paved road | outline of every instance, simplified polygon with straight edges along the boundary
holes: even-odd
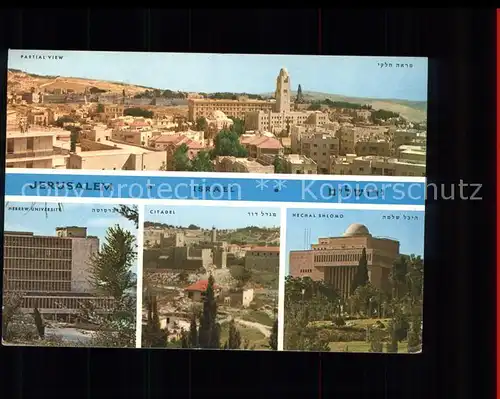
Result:
[[[261,324],[262,323],[253,322],[237,318],[234,318],[234,322],[243,326],[252,328],[256,329],[263,334],[266,338],[270,337],[271,333],[271,327]],[[229,316],[219,321],[220,324],[224,323],[229,322],[233,319],[233,317]]]
[[[66,341],[77,343],[78,342],[84,342],[89,341],[92,337],[92,332],[88,332],[87,334],[82,333],[79,329],[65,327],[61,328],[46,328],[46,336],[56,336],[61,338]]]

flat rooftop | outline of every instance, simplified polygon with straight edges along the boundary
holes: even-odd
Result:
[[[31,131],[23,133],[19,131],[7,131],[7,138],[19,138],[40,137],[53,137],[56,135],[62,133],[59,131]]]
[[[81,151],[75,154],[82,158],[99,157],[105,156],[126,155],[130,155],[134,154],[134,153],[126,149],[111,149],[107,150],[85,151]]]

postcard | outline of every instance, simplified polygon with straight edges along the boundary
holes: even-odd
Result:
[[[144,228],[144,257],[142,347],[169,348],[238,349],[277,350],[278,341],[278,284],[280,264],[280,208],[201,206],[152,206],[146,206]]]
[[[396,353],[417,353],[422,351],[422,329],[424,266],[423,252],[424,242],[424,211],[339,210],[325,209],[287,209],[286,253],[287,257],[285,290],[284,331],[284,350],[311,351]]]
[[[36,202],[9,202],[5,203],[2,340],[5,345],[109,347],[123,348],[136,347],[137,240],[138,206]]]
[[[349,57],[282,55],[259,55],[11,50],[8,57],[6,167],[11,168],[202,172],[229,173],[406,176],[425,176],[427,117],[427,59],[406,57]]]

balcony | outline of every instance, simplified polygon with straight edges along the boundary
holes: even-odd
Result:
[[[45,150],[43,151],[28,151],[20,153],[7,153],[6,155],[6,159],[14,159],[29,158],[33,158],[48,157],[54,155],[54,151],[52,150]]]

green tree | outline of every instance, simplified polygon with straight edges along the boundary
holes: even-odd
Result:
[[[134,223],[135,227],[138,228],[139,226],[139,213],[138,206],[136,205],[121,205],[113,208],[114,212],[116,212],[130,221]]]
[[[45,336],[45,327],[46,327],[42,316],[38,309],[39,308],[34,308],[34,311],[33,316],[37,330],[39,337],[39,338],[43,340]]]
[[[96,105],[98,106],[97,107],[96,112],[99,113],[104,113],[105,109],[104,105],[100,103]]]
[[[191,161],[189,158],[188,153],[189,149],[187,145],[183,143],[176,149],[173,155],[173,166],[175,171],[191,171]]]
[[[193,348],[197,348],[199,344],[198,337],[198,328],[196,320],[196,315],[193,314],[190,325],[189,335],[188,337],[189,347]]]
[[[240,136],[245,133],[245,121],[241,119],[235,117],[231,117],[229,118],[233,121],[233,125],[231,127],[231,131],[235,133],[239,136]]]
[[[370,352],[378,353],[382,353],[383,351],[382,331],[378,328],[370,328],[369,330]]]
[[[154,112],[149,110],[138,107],[132,107],[130,108],[126,108],[124,111],[124,115],[127,116],[137,117],[152,118],[154,117]]]
[[[240,143],[238,134],[236,132],[227,130],[222,130],[215,136],[214,143],[214,148],[212,154],[214,156],[226,156],[243,157],[247,157],[248,153],[246,149]]]
[[[16,291],[8,291],[4,288],[9,286],[7,280],[5,272],[3,278],[4,292],[3,296],[2,321],[2,337],[7,340],[8,334],[8,329],[9,325],[14,318],[19,312],[24,299],[24,293]]]
[[[190,169],[191,171],[200,172],[213,172],[214,170],[214,165],[211,159],[210,154],[209,152],[205,151],[200,151],[191,162]]]
[[[423,300],[424,271],[424,264],[422,258],[419,256],[410,255],[409,260],[409,264],[408,271],[406,275],[407,289],[411,299],[413,303]]]
[[[409,257],[405,255],[400,255],[393,263],[390,277],[392,283],[393,289],[393,293],[394,297],[398,299],[406,294],[407,282],[407,278]]]
[[[319,102],[313,102],[313,104],[312,102],[308,108],[308,110],[315,111],[320,110],[321,108],[321,103]]]
[[[215,284],[213,276],[210,275],[206,292],[204,296],[202,313],[200,317],[199,328],[198,332],[199,346],[202,348],[209,348],[216,349],[220,348],[220,326],[217,322],[217,305],[215,295],[214,284]]]
[[[196,121],[196,130],[199,131],[205,131],[208,127],[207,121],[206,118],[202,117],[199,117]]]
[[[70,152],[74,153],[76,150],[78,138],[78,132],[75,130],[71,130],[70,137]]]
[[[224,347],[227,349],[240,349],[241,345],[241,336],[239,332],[236,327],[236,325],[233,319],[232,319],[229,324],[228,339]]]
[[[271,334],[269,338],[269,345],[272,350],[277,350],[278,348],[278,321],[276,318],[273,324]]]
[[[409,331],[408,336],[408,353],[415,353],[420,351],[421,349],[421,341],[417,332],[413,331]]]
[[[136,287],[136,281],[131,269],[136,258],[136,239],[130,232],[117,225],[107,229],[105,241],[102,246],[100,251],[91,257],[91,281],[95,288],[108,294],[113,297],[115,301],[120,302],[127,296],[127,292]]]
[[[157,301],[156,296],[148,293],[145,298],[145,303],[147,311],[147,320],[146,324],[143,328],[142,333],[142,345],[145,347],[167,347],[168,343],[168,330],[161,329],[158,311]]]
[[[188,331],[187,333],[183,328],[181,331],[181,336],[180,340],[181,348],[185,349],[190,348]]]
[[[90,258],[90,276],[89,280],[95,289],[103,295],[111,297],[113,301],[109,316],[105,317],[99,316],[95,311],[91,302],[82,311],[82,317],[99,325],[100,328],[93,340],[93,345],[98,346],[135,347],[136,305],[135,295],[136,281],[135,275],[131,270],[137,255],[135,237],[128,231],[118,226],[107,228],[105,241],[99,252]]]
[[[302,88],[300,84],[299,83],[297,92],[296,101],[294,101],[298,104],[302,104],[304,101],[304,97],[302,92]]]
[[[386,352],[389,353],[397,353],[398,351],[398,342],[396,330],[396,327],[393,321],[389,321],[388,326],[389,335],[389,339],[387,343],[386,344]]]
[[[78,120],[75,117],[67,115],[60,117],[54,122],[55,125],[59,127],[63,127],[64,124],[69,123],[74,123]]]
[[[362,252],[354,278],[351,285],[351,294],[353,294],[358,287],[366,285],[369,281],[368,270],[368,264],[367,259],[366,250],[367,249],[363,248]]]
[[[401,115],[398,113],[386,110],[380,109],[381,110],[372,111],[371,116],[371,117],[373,121],[390,119],[391,118],[397,118]]]
[[[275,156],[273,163],[274,169],[274,173],[278,173],[276,174],[282,173],[286,173],[286,168],[283,161],[281,157],[277,156]]]

